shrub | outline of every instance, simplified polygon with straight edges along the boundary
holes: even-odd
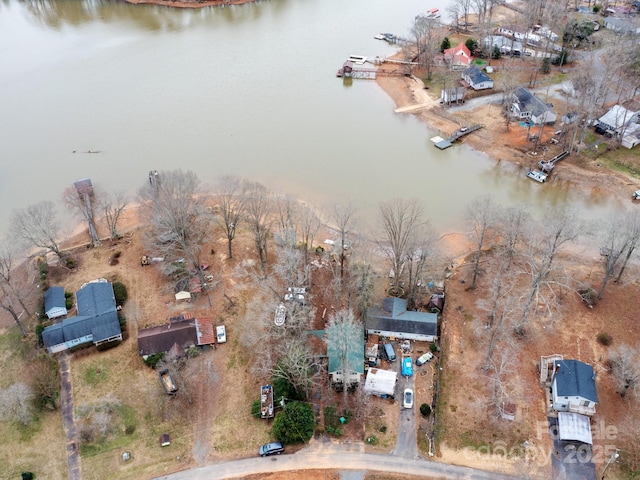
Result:
[[[420,407],[420,413],[425,417],[429,417],[431,413],[431,408],[427,403],[423,403]]]
[[[432,342],[429,346],[429,350],[433,353],[435,353],[436,352],[438,348],[436,344]]]
[[[164,352],[161,352],[156,354],[148,356],[147,358],[143,360],[145,364],[151,367],[151,368],[155,368],[158,363],[162,360],[164,356]]]
[[[259,400],[255,400],[251,405],[251,414],[254,418],[259,419],[261,416],[261,401]]]
[[[120,326],[121,329],[125,329],[126,325],[126,319],[125,315],[120,312],[118,312],[118,318]]]
[[[76,261],[71,257],[68,257],[66,260],[66,267],[69,269],[74,269],[77,265]]]
[[[128,297],[127,290],[124,284],[120,282],[114,282],[113,285],[114,294],[117,306],[123,306],[126,301]]]
[[[38,261],[38,269],[40,273],[40,278],[42,279],[46,279],[48,274],[48,266],[47,262],[43,258],[39,258]]]
[[[36,478],[34,474],[31,472],[22,472],[21,475],[22,480],[33,480]]]
[[[376,445],[378,444],[378,440],[376,436],[375,435],[371,435],[366,438],[366,443],[370,445]]]
[[[136,426],[134,425],[127,425],[125,428],[125,434],[127,435],[131,435],[135,432],[136,428]]]
[[[613,341],[613,337],[607,333],[605,332],[601,332],[597,334],[597,342],[604,346],[610,346]]]
[[[299,443],[304,443],[310,439],[314,430],[314,416],[313,411],[310,405],[302,402],[295,401],[286,404],[283,410],[277,414],[273,423],[272,432],[277,439],[286,444]]]
[[[64,293],[65,299],[65,306],[67,310],[69,310],[73,307],[74,303],[73,293],[64,291],[66,292]]]

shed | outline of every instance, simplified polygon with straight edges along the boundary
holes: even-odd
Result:
[[[368,370],[364,388],[365,393],[380,396],[389,396],[393,397],[395,394],[395,388],[397,380],[397,372],[374,368]]]
[[[160,436],[159,440],[161,447],[165,447],[170,445],[170,443],[171,443],[169,434],[165,433]]]
[[[67,315],[66,302],[64,292],[64,288],[59,286],[53,286],[46,290],[44,294],[45,309],[45,313],[49,319],[56,318]]]
[[[191,299],[191,293],[187,291],[180,291],[175,294],[175,300],[178,301],[190,301]]]

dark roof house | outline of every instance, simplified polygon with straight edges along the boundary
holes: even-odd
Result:
[[[45,313],[49,319],[56,318],[67,315],[66,301],[63,287],[53,286],[45,291],[44,296]]]
[[[493,80],[485,73],[475,66],[471,66],[462,71],[462,78],[468,83],[470,87],[476,90],[488,89],[493,88],[494,84]]]
[[[144,357],[164,352],[168,352],[177,345],[179,350],[189,348],[198,345],[207,345],[215,343],[215,335],[212,320],[208,318],[197,319],[193,318],[173,317],[167,324],[148,328],[140,329],[138,333],[138,351],[140,355]]]
[[[375,306],[368,309],[365,321],[365,329],[367,334],[376,334],[384,336],[422,341],[433,341],[437,335],[437,314],[407,310],[407,302],[403,299],[392,297],[386,297],[383,301],[381,306]]]
[[[595,412],[595,406],[598,402],[595,380],[596,376],[593,367],[585,363],[575,360],[557,360],[554,364],[554,373],[551,387],[552,393],[553,408],[557,411],[570,412],[588,415],[593,415]]]
[[[553,109],[552,105],[546,104],[528,90],[522,87],[517,87],[513,93],[513,101],[511,110],[513,115],[520,119],[531,119],[533,123],[538,125],[542,123],[549,124],[554,123],[557,116]]]
[[[112,284],[104,280],[98,280],[83,285],[76,293],[78,315],[64,320],[60,323],[45,328],[42,334],[43,343],[50,353],[54,353],[91,343],[99,347],[106,346],[122,341],[122,334],[116,308]]]

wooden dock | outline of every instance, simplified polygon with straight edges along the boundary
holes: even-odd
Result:
[[[557,163],[569,155],[569,151],[564,151],[548,161],[541,160],[538,164],[540,169],[544,172],[551,172]]]
[[[458,140],[462,137],[473,132],[483,128],[483,124],[475,124],[468,127],[462,127],[454,132],[451,136],[446,139],[443,139],[439,137],[434,137],[433,141],[435,146],[440,149],[443,150],[452,146],[454,142]]]
[[[351,68],[347,70],[346,68],[342,68],[337,71],[336,76],[340,78],[368,79],[376,79],[377,76],[405,76],[405,72],[398,70],[389,71],[375,69],[363,68]]]

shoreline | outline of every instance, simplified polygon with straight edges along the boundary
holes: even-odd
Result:
[[[223,7],[233,5],[240,5],[248,3],[254,3],[260,0],[195,0],[191,1],[179,0],[123,0],[127,3],[138,5],[153,5],[177,8],[189,8],[194,9],[208,7]]]
[[[416,105],[426,104],[425,108],[400,114],[410,114],[415,116],[430,129],[438,131],[441,135],[449,136],[462,125],[475,122],[474,117],[481,116],[482,121],[493,117],[494,126],[480,130],[465,137],[464,142],[475,150],[484,154],[496,163],[506,162],[524,171],[531,168],[536,168],[537,159],[529,157],[522,151],[509,144],[508,139],[509,132],[495,126],[502,122],[501,113],[496,109],[491,110],[491,106],[480,107],[476,110],[457,114],[450,114],[428,90],[424,88],[423,82],[417,77],[391,77],[379,76],[375,81],[396,105],[396,109]],[[631,202],[631,193],[639,188],[640,180],[615,170],[605,168],[596,160],[591,163],[573,154],[569,159],[562,162],[562,168],[554,170],[553,179],[573,186],[579,194],[592,195],[595,199],[622,202]]]

